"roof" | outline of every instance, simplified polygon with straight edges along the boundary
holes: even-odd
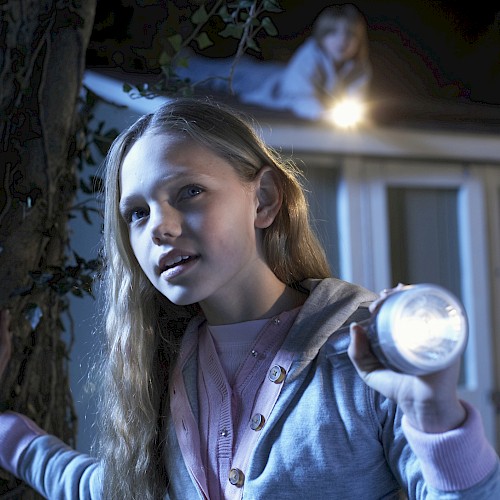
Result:
[[[340,130],[327,123],[316,123],[300,119],[290,112],[271,110],[255,106],[244,105],[231,95],[211,92],[213,98],[231,105],[255,120],[261,128],[264,139],[271,146],[297,152],[328,153],[343,155],[399,157],[445,161],[478,162],[500,165],[500,106],[453,100],[414,98],[410,101],[400,98],[372,100],[369,121],[355,130]],[[154,99],[140,98],[133,99],[122,90],[125,82],[136,84],[141,81],[141,75],[108,70],[89,70],[85,73],[84,84],[105,99],[127,107],[138,114],[144,114],[152,111],[169,98],[160,96]]]

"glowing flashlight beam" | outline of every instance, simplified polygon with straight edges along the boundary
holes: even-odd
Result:
[[[330,110],[329,115],[330,120],[336,125],[342,128],[351,128],[358,125],[364,117],[365,113],[365,106],[359,99],[348,98],[339,102]]]

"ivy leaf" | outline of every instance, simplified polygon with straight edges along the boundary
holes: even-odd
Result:
[[[278,13],[283,11],[283,10],[279,4],[279,2],[275,0],[264,0],[263,3],[263,7],[265,11]]]
[[[94,143],[97,148],[102,156],[106,156],[111,144],[118,134],[118,130],[113,128],[113,129],[108,130],[105,134],[95,135],[94,139]]]
[[[83,206],[81,212],[82,210],[82,215],[84,219],[87,224],[92,225],[92,221],[89,215],[89,211],[87,207]]]
[[[248,48],[252,49],[257,52],[260,52],[260,48],[259,47],[256,43],[254,39],[250,38],[247,40],[247,44]]]
[[[85,258],[84,260],[76,251],[73,251],[73,255],[76,262],[78,266],[82,266],[85,262]]]
[[[264,17],[266,18],[262,19],[261,25],[262,27],[269,36],[276,36],[278,33],[278,31],[271,19],[270,17]]]
[[[93,207],[81,206],[80,210],[85,221],[90,225],[94,224],[91,218],[90,215],[92,213],[99,215],[101,215],[100,214],[99,210]]]
[[[93,166],[97,165],[90,151],[87,151],[85,157],[85,161],[88,165]]]
[[[206,32],[202,32],[195,39],[197,43],[200,50],[206,49],[208,47],[212,45],[213,45],[213,41],[209,38]]]
[[[92,189],[85,183],[83,179],[80,179],[80,190],[86,194],[92,194]]]
[[[167,39],[172,47],[175,51],[175,52],[179,52],[181,48],[182,42],[182,36],[178,34],[176,34],[167,38]]]
[[[241,38],[241,37],[243,33],[243,26],[241,25],[232,24],[228,24],[223,30],[219,32],[219,35],[224,38],[227,38],[232,37],[237,39]]]
[[[171,60],[171,58],[169,54],[165,51],[162,51],[162,52],[159,57],[159,62],[160,66],[165,66],[169,64]]]
[[[222,5],[218,12],[218,14],[221,18],[226,24],[232,22],[233,18],[232,17],[228,12],[227,7],[226,5]]]
[[[191,20],[193,24],[198,25],[206,23],[208,21],[209,17],[204,5],[202,5],[191,15]]]

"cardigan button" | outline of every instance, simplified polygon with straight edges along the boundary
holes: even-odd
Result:
[[[277,384],[279,384],[283,382],[285,378],[286,374],[286,372],[284,368],[278,365],[274,365],[270,370],[268,376],[269,380]]]
[[[258,413],[256,413],[252,418],[250,424],[251,429],[255,431],[260,431],[263,427],[265,423],[265,419],[263,415]]]
[[[243,473],[240,469],[236,468],[232,468],[229,473],[229,481],[232,485],[237,487],[240,488],[243,486],[245,477]]]

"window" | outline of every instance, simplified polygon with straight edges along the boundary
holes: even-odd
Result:
[[[393,283],[406,283],[429,282],[442,285],[460,297],[461,293],[460,270],[460,252],[458,232],[458,189],[420,187],[387,187],[390,243],[391,274]]]
[[[444,286],[461,298],[468,313],[470,332],[460,383],[460,395],[475,405],[481,412],[490,442],[495,443],[495,416],[490,400],[493,381],[492,374],[492,346],[490,300],[492,286],[489,270],[488,247],[488,219],[485,201],[485,184],[482,168],[462,165],[389,159],[384,161],[351,158],[346,160],[338,183],[339,257],[342,278],[376,290],[392,287],[399,282],[407,283],[432,282]]]

